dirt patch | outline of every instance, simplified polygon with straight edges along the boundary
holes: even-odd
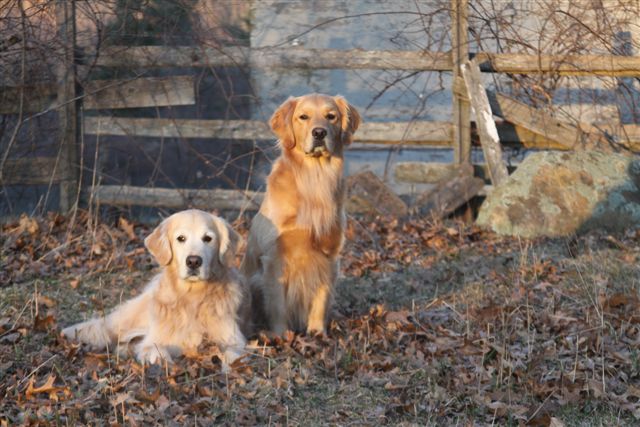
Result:
[[[228,376],[220,373],[216,347],[204,345],[196,358],[180,358],[174,366],[143,367],[131,360],[64,342],[58,336],[59,327],[104,311],[139,291],[154,270],[150,257],[140,247],[148,228],[137,224],[108,226],[81,216],[73,226],[61,217],[41,218],[3,226],[1,241],[0,332],[0,421],[10,424],[48,423],[53,424],[252,424],[425,424],[429,425],[550,423],[553,416],[567,425],[615,423],[633,425],[640,415],[638,383],[640,376],[639,234],[634,231],[616,235],[592,233],[576,239],[507,239],[456,223],[434,224],[424,221],[350,220],[331,326],[327,337],[288,334],[281,339],[253,338],[251,351]],[[246,233],[244,222],[234,225]]]

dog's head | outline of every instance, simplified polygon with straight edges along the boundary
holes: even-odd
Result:
[[[278,108],[270,119],[270,126],[279,139],[285,151],[297,150],[307,156],[314,157],[338,155],[342,153],[342,147],[351,143],[353,135],[359,126],[361,119],[356,109],[352,106],[341,96],[331,96],[320,94],[311,94],[295,98],[291,97]]]
[[[172,215],[164,220],[145,240],[145,245],[150,252],[161,266],[172,266],[180,279],[190,281],[206,281],[224,276],[227,270],[233,265],[233,261],[240,237],[230,226],[227,222],[216,216],[200,210],[186,210]]]

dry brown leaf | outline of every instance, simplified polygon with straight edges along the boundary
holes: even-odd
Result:
[[[55,320],[54,316],[50,314],[43,317],[38,314],[34,319],[34,330],[39,331],[45,331],[51,327],[55,326]]]
[[[587,383],[588,390],[593,393],[593,396],[597,398],[601,398],[605,395],[602,380],[598,379],[589,379]]]
[[[35,382],[35,377],[31,377],[28,384],[27,388],[25,391],[25,398],[30,399],[36,394],[42,393],[46,393],[49,395],[49,399],[57,402],[59,399],[58,392],[62,392],[67,398],[71,394],[67,387],[58,387],[54,385],[56,378],[55,374],[50,374],[45,381],[41,386],[37,387],[34,386]]]
[[[30,218],[25,214],[21,214],[19,221],[19,225],[18,227],[17,234],[21,234],[22,232],[27,231],[31,235],[37,234],[39,230],[39,226],[36,220],[32,218]]]
[[[130,240],[132,241],[137,239],[137,237],[135,233],[133,224],[123,217],[120,217],[119,220],[118,224],[119,228],[125,232]]]
[[[637,295],[620,293],[617,293],[608,298],[605,303],[605,307],[612,308],[617,308],[626,306],[630,306],[630,308],[638,308],[640,305],[640,301]]]
[[[42,295],[38,295],[37,298],[38,303],[41,304],[45,305],[46,307],[51,308],[55,306],[56,304],[56,302],[52,299],[46,296]]]
[[[171,401],[164,395],[160,395],[156,400],[155,403],[156,409],[161,412],[163,412],[171,405]]]
[[[396,322],[402,324],[408,324],[410,323],[408,319],[410,313],[406,310],[402,310],[400,311],[391,311],[386,313],[385,316],[385,320],[390,323],[392,323]]]
[[[115,407],[116,407],[126,402],[135,401],[130,391],[126,391],[128,392],[117,393],[114,398],[109,399],[110,404]]]

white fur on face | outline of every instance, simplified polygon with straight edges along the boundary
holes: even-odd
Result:
[[[220,231],[209,213],[190,210],[172,216],[167,232],[172,252],[172,260],[180,279],[191,281],[207,281],[217,274],[217,269],[223,268],[218,261],[220,241]],[[188,257],[199,257],[202,264],[194,268],[188,265]]]

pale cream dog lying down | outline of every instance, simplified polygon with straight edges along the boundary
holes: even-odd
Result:
[[[111,348],[139,339],[132,349],[140,362],[158,363],[164,360],[171,362],[172,358],[186,352],[194,352],[205,336],[217,343],[223,352],[223,368],[227,368],[230,363],[242,354],[246,341],[241,329],[246,326],[244,322],[248,318],[249,296],[242,278],[233,266],[234,255],[240,236],[221,218],[199,210],[186,210],[167,217],[145,240],[145,245],[163,269],[148,284],[142,294],[119,306],[106,317],[93,319],[68,327],[61,332],[65,336],[89,344],[96,349]]]

